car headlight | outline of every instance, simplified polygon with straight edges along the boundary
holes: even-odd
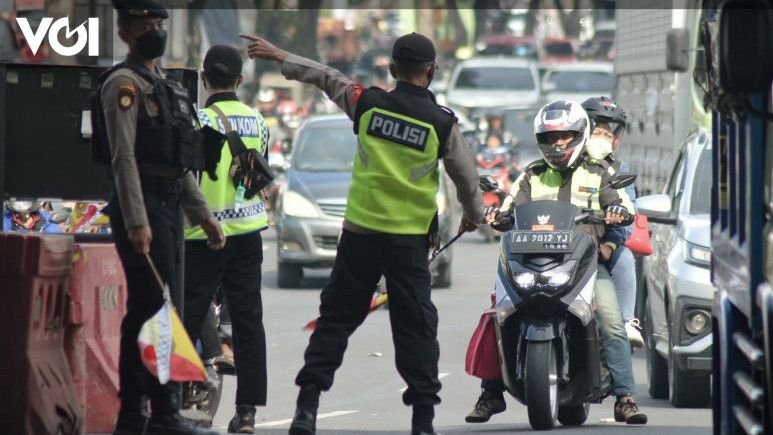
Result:
[[[707,311],[698,309],[689,310],[684,317],[684,327],[690,334],[699,335],[707,331],[711,325],[711,316]]]
[[[313,218],[320,216],[314,204],[309,200],[300,194],[294,191],[286,191],[282,199],[282,209],[285,214],[289,216]]]
[[[707,248],[684,241],[684,254],[686,262],[701,267],[709,267],[711,263],[711,250]]]

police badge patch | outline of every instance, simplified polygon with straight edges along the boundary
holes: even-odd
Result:
[[[118,95],[118,105],[121,110],[126,111],[130,109],[134,103],[136,93],[134,85],[120,85]]]

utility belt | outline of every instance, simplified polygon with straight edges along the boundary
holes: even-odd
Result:
[[[153,176],[143,176],[141,179],[141,186],[143,193],[150,193],[165,197],[176,197],[180,195],[183,189],[183,178],[181,177],[175,179]]]
[[[169,179],[173,180],[180,179],[185,174],[185,170],[177,166],[154,163],[138,162],[137,165],[139,174],[143,177]]]

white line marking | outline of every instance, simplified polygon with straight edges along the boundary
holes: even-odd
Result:
[[[445,373],[440,373],[438,377],[439,380],[444,378],[451,374],[447,372],[443,372]],[[406,391],[407,390],[407,386],[406,386],[402,388],[398,390],[398,391],[402,393]]]
[[[356,410],[349,410],[345,411],[336,411],[328,413],[320,414],[317,416],[317,420],[334,417],[356,413],[359,412]],[[284,419],[282,420],[271,421],[263,423],[257,424],[256,423],[255,428],[266,427],[270,427],[281,426],[286,425],[292,422],[292,419]]]

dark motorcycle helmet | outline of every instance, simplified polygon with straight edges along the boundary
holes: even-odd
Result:
[[[40,205],[39,202],[33,199],[23,199],[11,198],[5,201],[6,208],[12,213],[24,216],[28,216],[38,210]]]
[[[627,120],[627,115],[623,109],[606,96],[592,97],[582,102],[582,107],[586,112],[588,116],[594,125],[600,123],[606,124],[610,129],[614,136],[618,144],[621,140],[624,133]]]
[[[547,164],[553,168],[560,171],[575,167],[579,163],[584,152],[586,143],[590,135],[590,119],[579,103],[569,100],[557,100],[542,107],[534,119],[534,130],[539,150]],[[550,132],[574,132],[574,139],[564,148],[555,147],[547,140]]]

